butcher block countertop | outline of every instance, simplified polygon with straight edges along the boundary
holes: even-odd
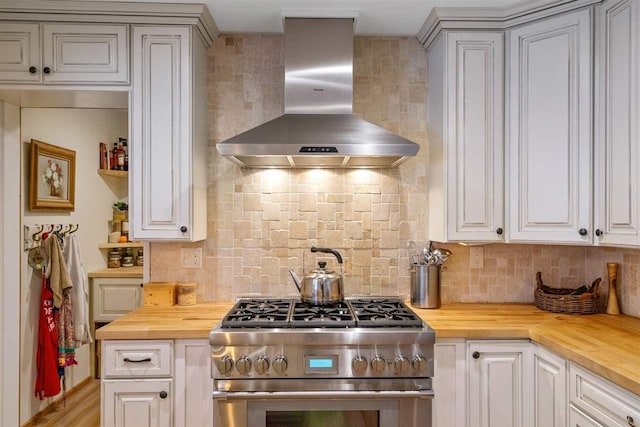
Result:
[[[412,308],[416,313],[436,331],[437,338],[495,338],[530,339],[629,390],[640,396],[640,319],[622,315],[563,315],[539,310],[532,305],[510,304],[450,304],[434,310]],[[232,302],[222,303],[199,303],[193,306],[151,307],[141,307],[99,329],[96,333],[97,339],[169,339],[208,338],[209,332],[233,306]]]

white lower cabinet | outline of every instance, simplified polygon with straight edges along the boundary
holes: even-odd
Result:
[[[543,347],[533,343],[533,385],[534,389],[533,398],[533,425],[536,427],[567,427],[567,363],[565,359],[549,351]]]
[[[94,322],[110,322],[138,307],[142,306],[142,293],[143,295],[142,279],[136,278],[92,278],[92,318]]]
[[[213,413],[210,347],[207,339],[176,340],[103,340],[102,345],[103,358],[102,362],[101,425],[105,427],[156,427],[173,426],[177,427],[208,426],[213,425]]]
[[[635,427],[640,426],[640,397],[583,368],[575,363],[570,363],[569,373],[570,381],[570,403],[572,407],[576,407],[598,423],[587,425],[604,425],[610,427]]]
[[[117,427],[138,426],[159,427],[172,426],[172,400],[173,392],[172,388],[173,380],[169,379],[140,379],[136,380],[103,380],[102,388],[103,410],[101,414],[101,420],[102,426]]]
[[[530,425],[531,414],[529,394],[524,392],[531,389],[531,344],[527,341],[467,341],[468,376],[468,427],[522,427]]]
[[[517,427],[640,427],[640,397],[617,385],[529,340],[487,340],[437,339],[434,351],[434,363],[435,371],[433,382],[435,396],[433,410],[433,427]]]

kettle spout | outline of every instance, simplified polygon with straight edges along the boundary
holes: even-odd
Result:
[[[302,284],[299,277],[297,275],[293,270],[294,269],[289,269],[288,271],[290,274],[299,292],[302,292]]]

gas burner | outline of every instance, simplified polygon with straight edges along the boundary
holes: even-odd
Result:
[[[284,299],[252,299],[252,300],[240,300],[225,317],[222,322],[222,327],[235,328],[257,328],[264,327],[275,328],[288,326],[288,317],[292,300]]]
[[[374,299],[357,299],[349,300],[357,320],[358,326],[363,327],[422,327],[422,320],[399,299]]]
[[[306,304],[300,301],[295,302],[291,316],[290,326],[294,328],[309,327],[334,327],[343,328],[356,326],[356,321],[348,305],[344,303],[340,303],[326,306],[314,306]]]

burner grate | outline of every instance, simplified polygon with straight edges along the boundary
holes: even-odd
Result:
[[[325,306],[314,306],[306,304],[300,301],[296,301],[293,308],[289,325],[293,328],[316,327],[341,328],[356,327],[356,321],[349,307],[346,303],[342,303]]]
[[[369,297],[367,298],[349,298],[340,303],[326,306],[315,306],[304,303],[300,299],[282,298],[262,298],[240,299],[222,321],[222,328],[384,328],[421,328],[423,324],[422,320],[398,298],[380,297]]]
[[[422,327],[422,320],[399,299],[384,299],[372,298],[370,299],[365,299],[349,300],[354,313],[359,327]]]
[[[225,317],[222,322],[222,327],[233,328],[259,328],[263,327],[274,328],[288,327],[289,314],[293,300],[289,299],[253,299],[249,300],[242,300],[238,302]]]

